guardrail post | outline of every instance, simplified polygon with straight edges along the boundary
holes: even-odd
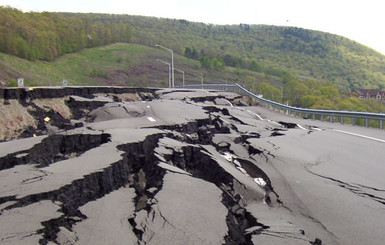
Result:
[[[324,115],[321,115],[321,121],[324,122]]]
[[[330,122],[333,123],[334,122],[333,119],[333,115],[330,115]]]
[[[313,114],[312,115],[313,120],[316,120],[316,116],[317,115]]]
[[[383,124],[383,120],[380,120],[380,129],[382,130],[384,125]]]
[[[302,113],[299,113],[299,118],[302,118]]]
[[[340,123],[343,124],[344,124],[344,117],[341,116],[340,119]]]
[[[369,119],[367,117],[365,121],[366,121],[366,126],[368,129],[369,125]]]
[[[356,124],[356,119],[354,118],[352,118],[352,125],[355,126]]]

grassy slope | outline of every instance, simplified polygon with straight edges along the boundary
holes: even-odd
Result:
[[[52,62],[47,62],[37,61],[33,62],[24,60],[16,57],[0,53],[0,80],[9,81],[14,81],[19,77],[23,77],[25,81],[25,86],[40,85],[61,85],[63,79],[67,79],[70,85],[106,85],[111,84],[118,85],[141,86],[151,86],[164,87],[168,86],[168,66],[156,60],[170,61],[170,56],[168,52],[158,49],[135,44],[127,44],[119,43],[102,47],[89,49],[85,49],[77,53],[65,55]],[[186,58],[176,54],[174,58],[175,62],[175,67],[185,71],[185,78],[186,84],[195,84],[200,83],[201,79],[191,74],[203,74],[205,82],[218,83],[227,81],[232,82],[244,82],[251,87],[252,82],[256,86],[258,82],[267,81],[277,85],[280,81],[278,78],[270,77],[259,73],[227,67],[222,70],[215,71],[202,70],[198,61]],[[182,76],[180,72],[175,72],[175,85],[182,84]]]
[[[141,41],[150,46],[156,43],[167,45],[178,52],[183,53],[185,47],[193,47],[204,50],[205,54],[226,54],[237,55],[244,58],[255,59],[261,64],[287,70],[297,77],[310,77],[323,80],[329,80],[338,86],[341,91],[348,88],[370,88],[385,87],[385,56],[365,46],[343,37],[322,32],[297,28],[256,25],[246,27],[237,25],[227,26],[211,25],[175,20],[136,16],[130,18],[130,23],[135,29],[133,41],[137,42]]]

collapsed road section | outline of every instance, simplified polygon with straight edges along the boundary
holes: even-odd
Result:
[[[201,90],[137,89],[118,90],[109,88],[62,90],[15,90],[3,92],[0,153],[0,244],[205,244],[347,244],[303,203],[290,186],[290,180],[275,167],[285,161],[280,139],[284,139],[292,134],[296,137],[312,137],[309,133],[283,122],[278,123],[262,119],[245,108],[249,101],[234,93],[217,91],[213,93]],[[303,169],[313,177],[321,176],[318,181],[325,181],[324,173],[318,173],[308,162]],[[380,204],[381,196],[374,199]]]

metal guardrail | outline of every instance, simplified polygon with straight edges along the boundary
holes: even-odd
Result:
[[[295,107],[283,104],[273,101],[266,99],[259,95],[256,95],[249,91],[245,88],[238,84],[205,84],[203,85],[186,85],[182,88],[208,89],[229,90],[238,91],[253,98],[264,105],[264,106],[273,108],[275,110],[282,110],[288,114],[294,114],[294,116],[309,118],[311,118],[315,120],[319,117],[321,121],[325,121],[325,118],[328,117],[330,122],[334,122],[334,119],[338,117],[340,118],[340,123],[344,124],[346,118],[351,118],[352,122],[352,125],[356,125],[356,119],[365,119],[365,126],[369,128],[369,120],[379,120],[379,129],[384,129],[385,114],[381,113],[360,112],[352,111],[325,110],[321,109],[311,109]]]
[[[240,85],[236,84],[199,84],[195,84],[197,85],[192,85],[176,86],[176,88],[183,88],[200,89],[211,89],[228,90],[239,90],[239,86],[241,87]]]

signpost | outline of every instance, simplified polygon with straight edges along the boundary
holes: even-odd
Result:
[[[17,81],[18,87],[24,87],[24,79],[22,78],[18,78]]]

